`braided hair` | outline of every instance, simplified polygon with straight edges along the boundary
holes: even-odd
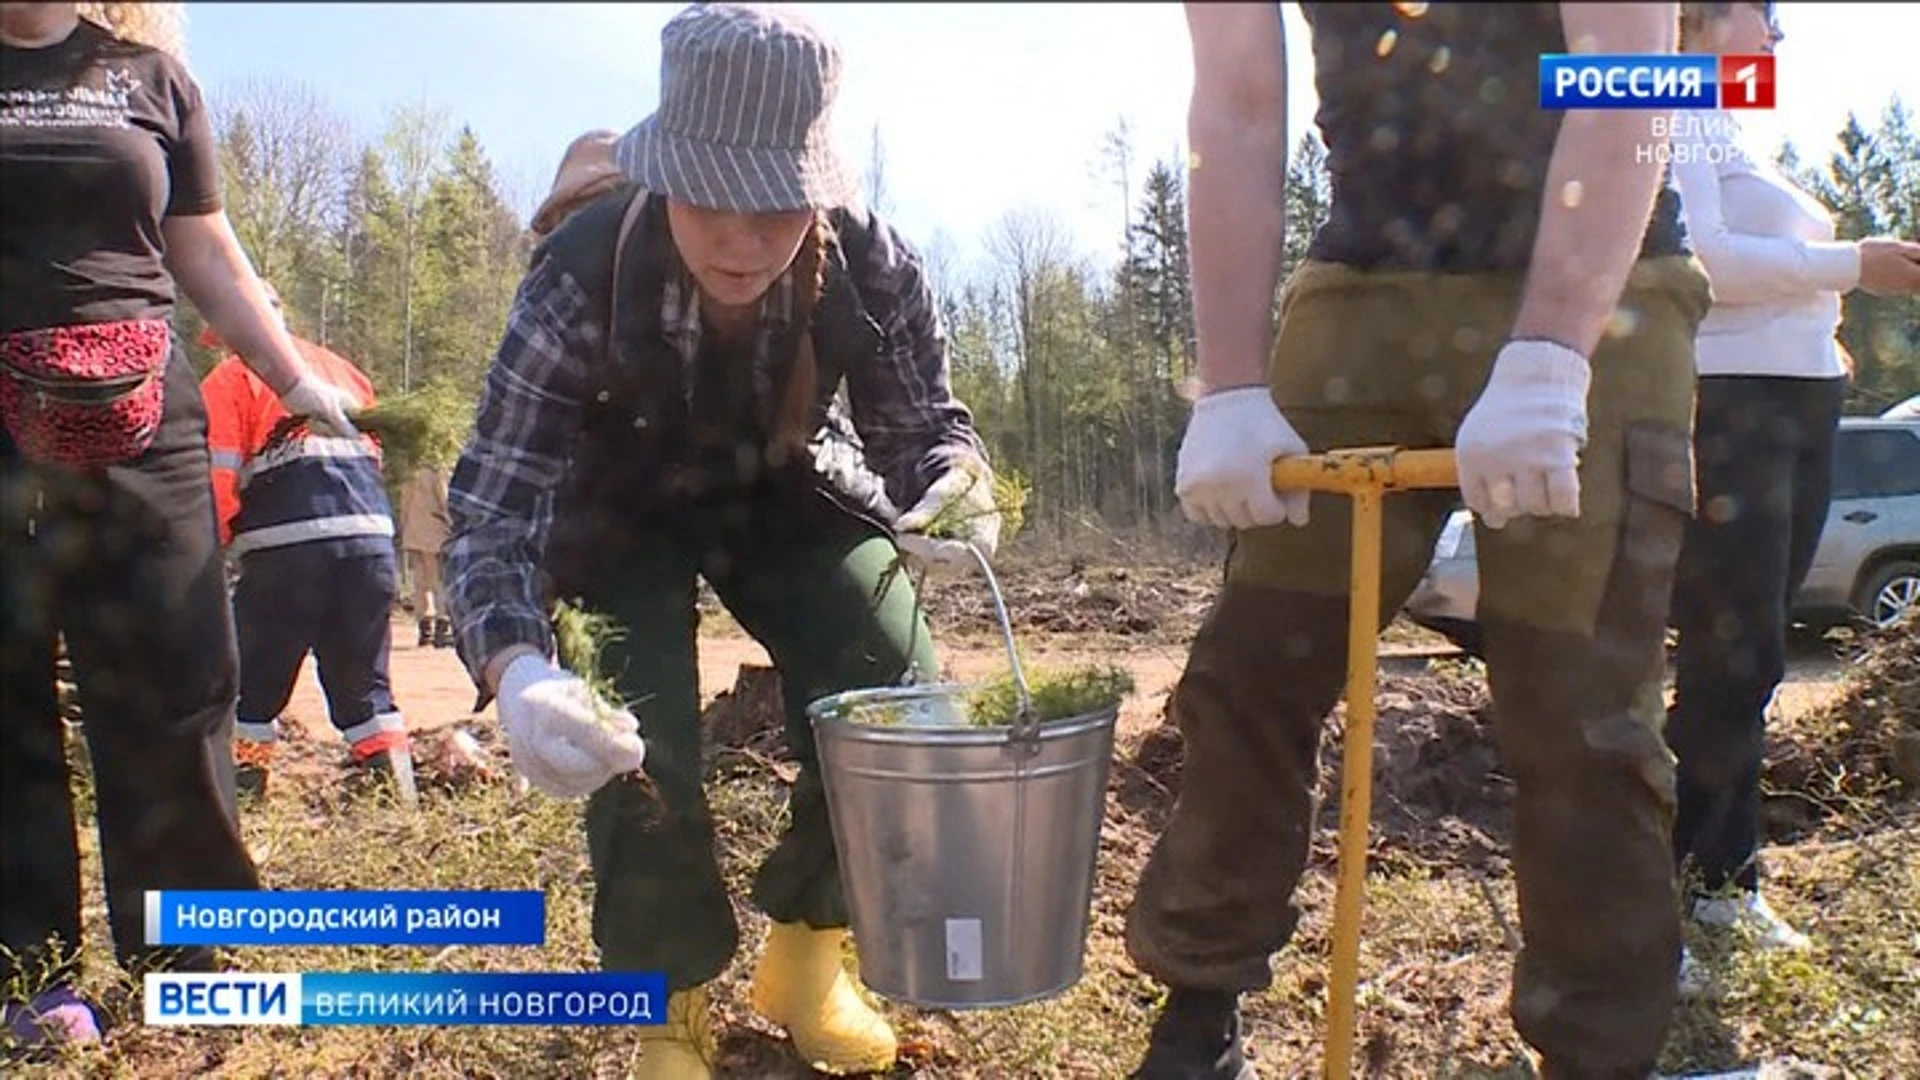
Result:
[[[801,457],[813,433],[811,420],[818,373],[812,330],[812,316],[825,288],[828,246],[833,241],[833,229],[825,213],[816,213],[807,238],[803,241],[793,266],[795,298],[791,330],[794,342],[792,364],[776,405],[767,454],[769,464],[777,467]]]

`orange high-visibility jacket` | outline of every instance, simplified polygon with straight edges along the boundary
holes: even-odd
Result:
[[[390,550],[395,527],[382,478],[380,448],[371,437],[341,438],[317,435],[303,428],[271,451],[266,446],[270,434],[290,414],[274,392],[235,355],[227,355],[201,384],[208,415],[208,438],[221,539],[234,554],[299,543],[330,542],[350,550]],[[295,343],[313,374],[353,393],[366,408],[377,401],[371,381],[355,365],[325,347],[294,337]],[[217,344],[210,331],[202,342]]]

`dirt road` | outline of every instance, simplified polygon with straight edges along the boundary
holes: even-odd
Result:
[[[1121,661],[1134,675],[1138,689],[1122,710],[1121,737],[1157,725],[1185,659],[1185,642],[1144,642],[1136,638],[1095,637],[1078,634],[1024,634],[1030,664],[1061,667],[1101,661]],[[493,722],[491,706],[476,718],[474,688],[452,650],[415,648],[413,623],[396,621],[391,665],[396,697],[413,730],[421,732],[478,719]],[[730,625],[723,631],[703,635],[699,644],[703,703],[732,686],[740,666],[769,664],[765,651]],[[1833,658],[1803,649],[1794,657],[1776,705],[1793,714],[1816,707],[1838,695],[1844,667]],[[943,652],[952,677],[965,680],[997,676],[1006,670],[1006,655],[999,639],[974,633],[943,639]],[[304,670],[288,714],[318,740],[334,740],[311,661]],[[1415,638],[1410,644],[1387,643],[1380,668],[1383,674],[1419,675],[1430,656],[1445,652]]]
[[[412,730],[423,732],[478,719],[493,722],[492,706],[477,715],[472,710],[476,697],[473,685],[451,649],[416,648],[412,622],[395,621],[391,667],[396,699]],[[1157,723],[1169,689],[1178,676],[1185,652],[1180,646],[1122,643],[1109,647],[1064,638],[1060,641],[1033,642],[1027,662],[1034,665],[1067,666],[1088,663],[1098,658],[1122,662],[1133,672],[1139,689],[1123,711],[1122,726],[1127,729]],[[766,651],[737,630],[703,636],[698,643],[703,704],[733,685],[740,666],[770,664]],[[968,637],[946,642],[943,652],[953,677],[963,680],[988,678],[1005,672],[1007,660],[1003,645],[996,639]],[[310,660],[304,669],[287,715],[316,739],[333,738],[318,680]]]

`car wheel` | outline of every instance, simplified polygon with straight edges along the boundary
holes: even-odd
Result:
[[[1891,627],[1920,605],[1920,563],[1905,561],[1892,561],[1878,568],[1865,580],[1855,600],[1856,611],[1869,625],[1881,629]]]

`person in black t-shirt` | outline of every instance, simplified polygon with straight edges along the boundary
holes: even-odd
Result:
[[[1193,48],[1191,250],[1202,391],[1179,453],[1176,489],[1190,518],[1235,530],[1222,592],[1197,637],[1169,708],[1184,737],[1185,773],[1171,819],[1145,866],[1127,929],[1127,949],[1142,969],[1171,988],[1138,1076],[1249,1078],[1239,1039],[1238,994],[1270,985],[1270,959],[1297,927],[1294,893],[1308,854],[1321,728],[1346,678],[1350,507],[1345,499],[1271,489],[1273,459],[1345,447],[1454,448],[1465,503],[1477,518],[1484,631],[1497,737],[1514,790],[1513,859],[1526,944],[1515,968],[1510,1013],[1550,1078],[1650,1076],[1671,1019],[1682,940],[1668,831],[1674,809],[1674,769],[1660,737],[1666,601],[1693,494],[1689,443],[1695,330],[1710,299],[1706,276],[1688,248],[1650,114],[1636,111],[1551,112],[1537,106],[1538,57],[1546,52],[1672,53],[1678,18],[1676,4],[1305,4],[1332,190],[1329,218],[1283,293],[1277,335],[1271,317],[1283,246],[1286,55],[1279,5],[1187,5]],[[1391,619],[1421,576],[1455,495],[1413,491],[1386,497],[1380,621]]]
[[[87,1042],[99,1038],[97,1017],[72,988],[81,923],[76,827],[54,677],[58,643],[64,638],[84,707],[113,940],[123,967],[210,968],[208,950],[151,950],[143,939],[143,893],[150,889],[253,889],[258,877],[236,828],[230,743],[236,696],[235,642],[211,497],[205,413],[193,372],[169,325],[180,289],[299,415],[350,432],[350,399],[312,377],[276,318],[221,209],[215,146],[199,91],[180,59],[151,43],[174,39],[159,5],[0,4],[0,385],[0,827],[6,883],[0,906],[0,984],[25,996],[6,1004],[5,1024],[16,1040]]]

